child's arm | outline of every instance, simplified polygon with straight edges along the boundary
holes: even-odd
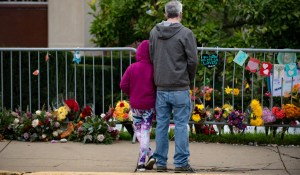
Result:
[[[122,77],[120,84],[120,87],[125,94],[130,95],[129,92],[130,94],[130,78],[131,66],[129,66],[126,70],[123,76]]]

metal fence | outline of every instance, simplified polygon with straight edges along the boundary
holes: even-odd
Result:
[[[76,99],[82,107],[91,103],[97,115],[107,111],[109,106],[114,106],[117,101],[126,98],[122,93],[119,87],[120,80],[127,66],[132,63],[132,59],[135,58],[136,49],[127,47],[116,47],[114,48],[0,48],[1,90],[1,109],[16,109],[34,111],[43,107],[48,108],[58,108],[63,99],[72,97]],[[233,59],[240,50],[246,53],[251,57],[254,57],[262,62],[265,61],[273,64],[277,64],[277,55],[280,53],[300,53],[300,49],[262,49],[240,48],[224,48],[198,47],[199,55],[199,63],[203,56],[216,54],[219,62],[216,66],[209,68],[199,64],[197,75],[194,82],[194,88],[198,87],[199,92],[203,92],[205,87],[208,86],[213,89],[210,100],[205,99],[205,95],[198,97],[205,105],[214,108],[229,102],[235,108],[239,108],[244,112],[247,108],[251,99],[256,98],[260,100],[263,105],[270,107],[276,104],[282,105],[285,102],[282,96],[278,97],[272,97],[273,93],[269,86],[273,84],[273,78],[263,77],[256,73],[252,73],[246,70],[246,63],[241,66],[235,63]],[[238,88],[240,93],[235,95],[226,93],[225,89],[227,86],[231,88]],[[80,63],[73,62],[77,57],[82,59]],[[270,97],[264,96],[267,91],[271,93]],[[298,80],[293,77],[291,83]],[[32,73],[38,69],[38,73]],[[76,56],[79,51],[80,57]],[[292,97],[288,100],[292,101]]]

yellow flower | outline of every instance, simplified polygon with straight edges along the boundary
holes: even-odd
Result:
[[[224,104],[222,108],[223,111],[224,109],[224,113],[221,115],[226,119],[233,109],[233,107],[232,106],[228,104]]]
[[[262,126],[264,123],[261,117],[254,117],[254,115],[255,114],[251,113],[250,120],[250,125],[255,126]]]
[[[128,115],[128,114],[130,110],[130,104],[125,100],[121,101],[118,101],[115,108],[113,115],[117,120],[123,122],[121,121],[126,121],[130,119]]]
[[[201,119],[200,115],[198,114],[193,114],[192,116],[192,120],[195,122],[199,122]]]
[[[204,105],[202,104],[198,104],[195,106],[199,109],[197,110],[204,110]]]
[[[239,96],[239,90],[240,89],[236,88],[233,90],[233,94],[237,96],[238,94]]]
[[[210,94],[205,94],[205,99],[206,101],[210,101],[211,99],[211,98]]]
[[[248,83],[246,83],[245,88],[245,89],[249,89],[250,87]]]
[[[232,87],[231,89],[228,85],[226,89],[225,87],[225,90],[226,94],[230,94],[232,91]]]
[[[66,117],[69,111],[67,107],[65,106],[63,106],[61,107],[56,110],[55,109],[55,113],[57,116],[57,120],[60,121],[64,120]]]
[[[251,110],[252,108],[253,114],[257,117],[261,117],[263,113],[263,111],[262,106],[261,106],[259,101],[255,99],[253,99],[250,104]]]

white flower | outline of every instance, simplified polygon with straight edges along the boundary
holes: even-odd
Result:
[[[16,117],[19,117],[18,113],[14,112],[11,112],[12,115]]]
[[[39,122],[39,120],[38,119],[34,119],[32,122],[32,127],[36,128],[34,127],[38,126]]]
[[[45,139],[47,137],[46,134],[42,134],[42,139]]]
[[[100,118],[104,118],[106,116],[103,112],[100,116],[102,117]]]
[[[56,131],[59,133],[57,134],[60,134],[64,132],[64,131],[60,129]]]
[[[36,113],[37,116],[40,116],[41,114],[41,110],[37,110]]]
[[[19,119],[17,118],[15,118],[13,123],[16,124],[20,123],[19,122]]]
[[[97,140],[101,142],[105,139],[105,136],[103,134],[99,134],[97,137]]]
[[[59,136],[58,135],[58,132],[57,131],[53,131],[52,135],[55,137]]]

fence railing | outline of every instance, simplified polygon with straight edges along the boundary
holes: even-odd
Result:
[[[90,103],[97,115],[107,112],[109,106],[114,106],[117,101],[127,97],[123,94],[119,87],[120,80],[127,66],[135,60],[135,55],[136,49],[128,47],[116,47],[112,48],[0,48],[0,56],[1,82],[0,95],[1,109],[16,109],[33,111],[43,108],[57,108],[61,104],[63,100],[71,97],[76,99],[82,107]],[[241,66],[233,61],[238,52],[242,51],[262,62],[269,62],[272,64],[278,64],[277,57],[278,54],[294,53],[296,54],[300,53],[300,49],[263,49],[241,48],[224,48],[198,47],[199,55],[199,62],[206,57],[211,61],[210,56],[214,54],[214,60],[218,59],[218,64],[214,66],[206,66],[199,64],[197,75],[194,82],[194,88],[198,88],[199,95],[194,100],[195,104],[199,100],[206,106],[214,108],[229,103],[234,107],[245,111],[251,100],[255,98],[259,100],[265,106],[271,107],[275,105],[279,105],[287,103],[283,97],[283,80],[279,86],[281,96],[275,97],[273,90],[274,77],[261,76],[257,73],[252,73],[246,69],[247,61]],[[239,93],[226,94],[226,86],[234,89],[238,89]],[[211,99],[206,99],[205,90],[208,86],[213,89],[210,95]],[[299,81],[299,76],[291,78],[289,89],[295,82]],[[270,96],[265,95],[269,90]],[[292,103],[292,97],[288,100]]]

